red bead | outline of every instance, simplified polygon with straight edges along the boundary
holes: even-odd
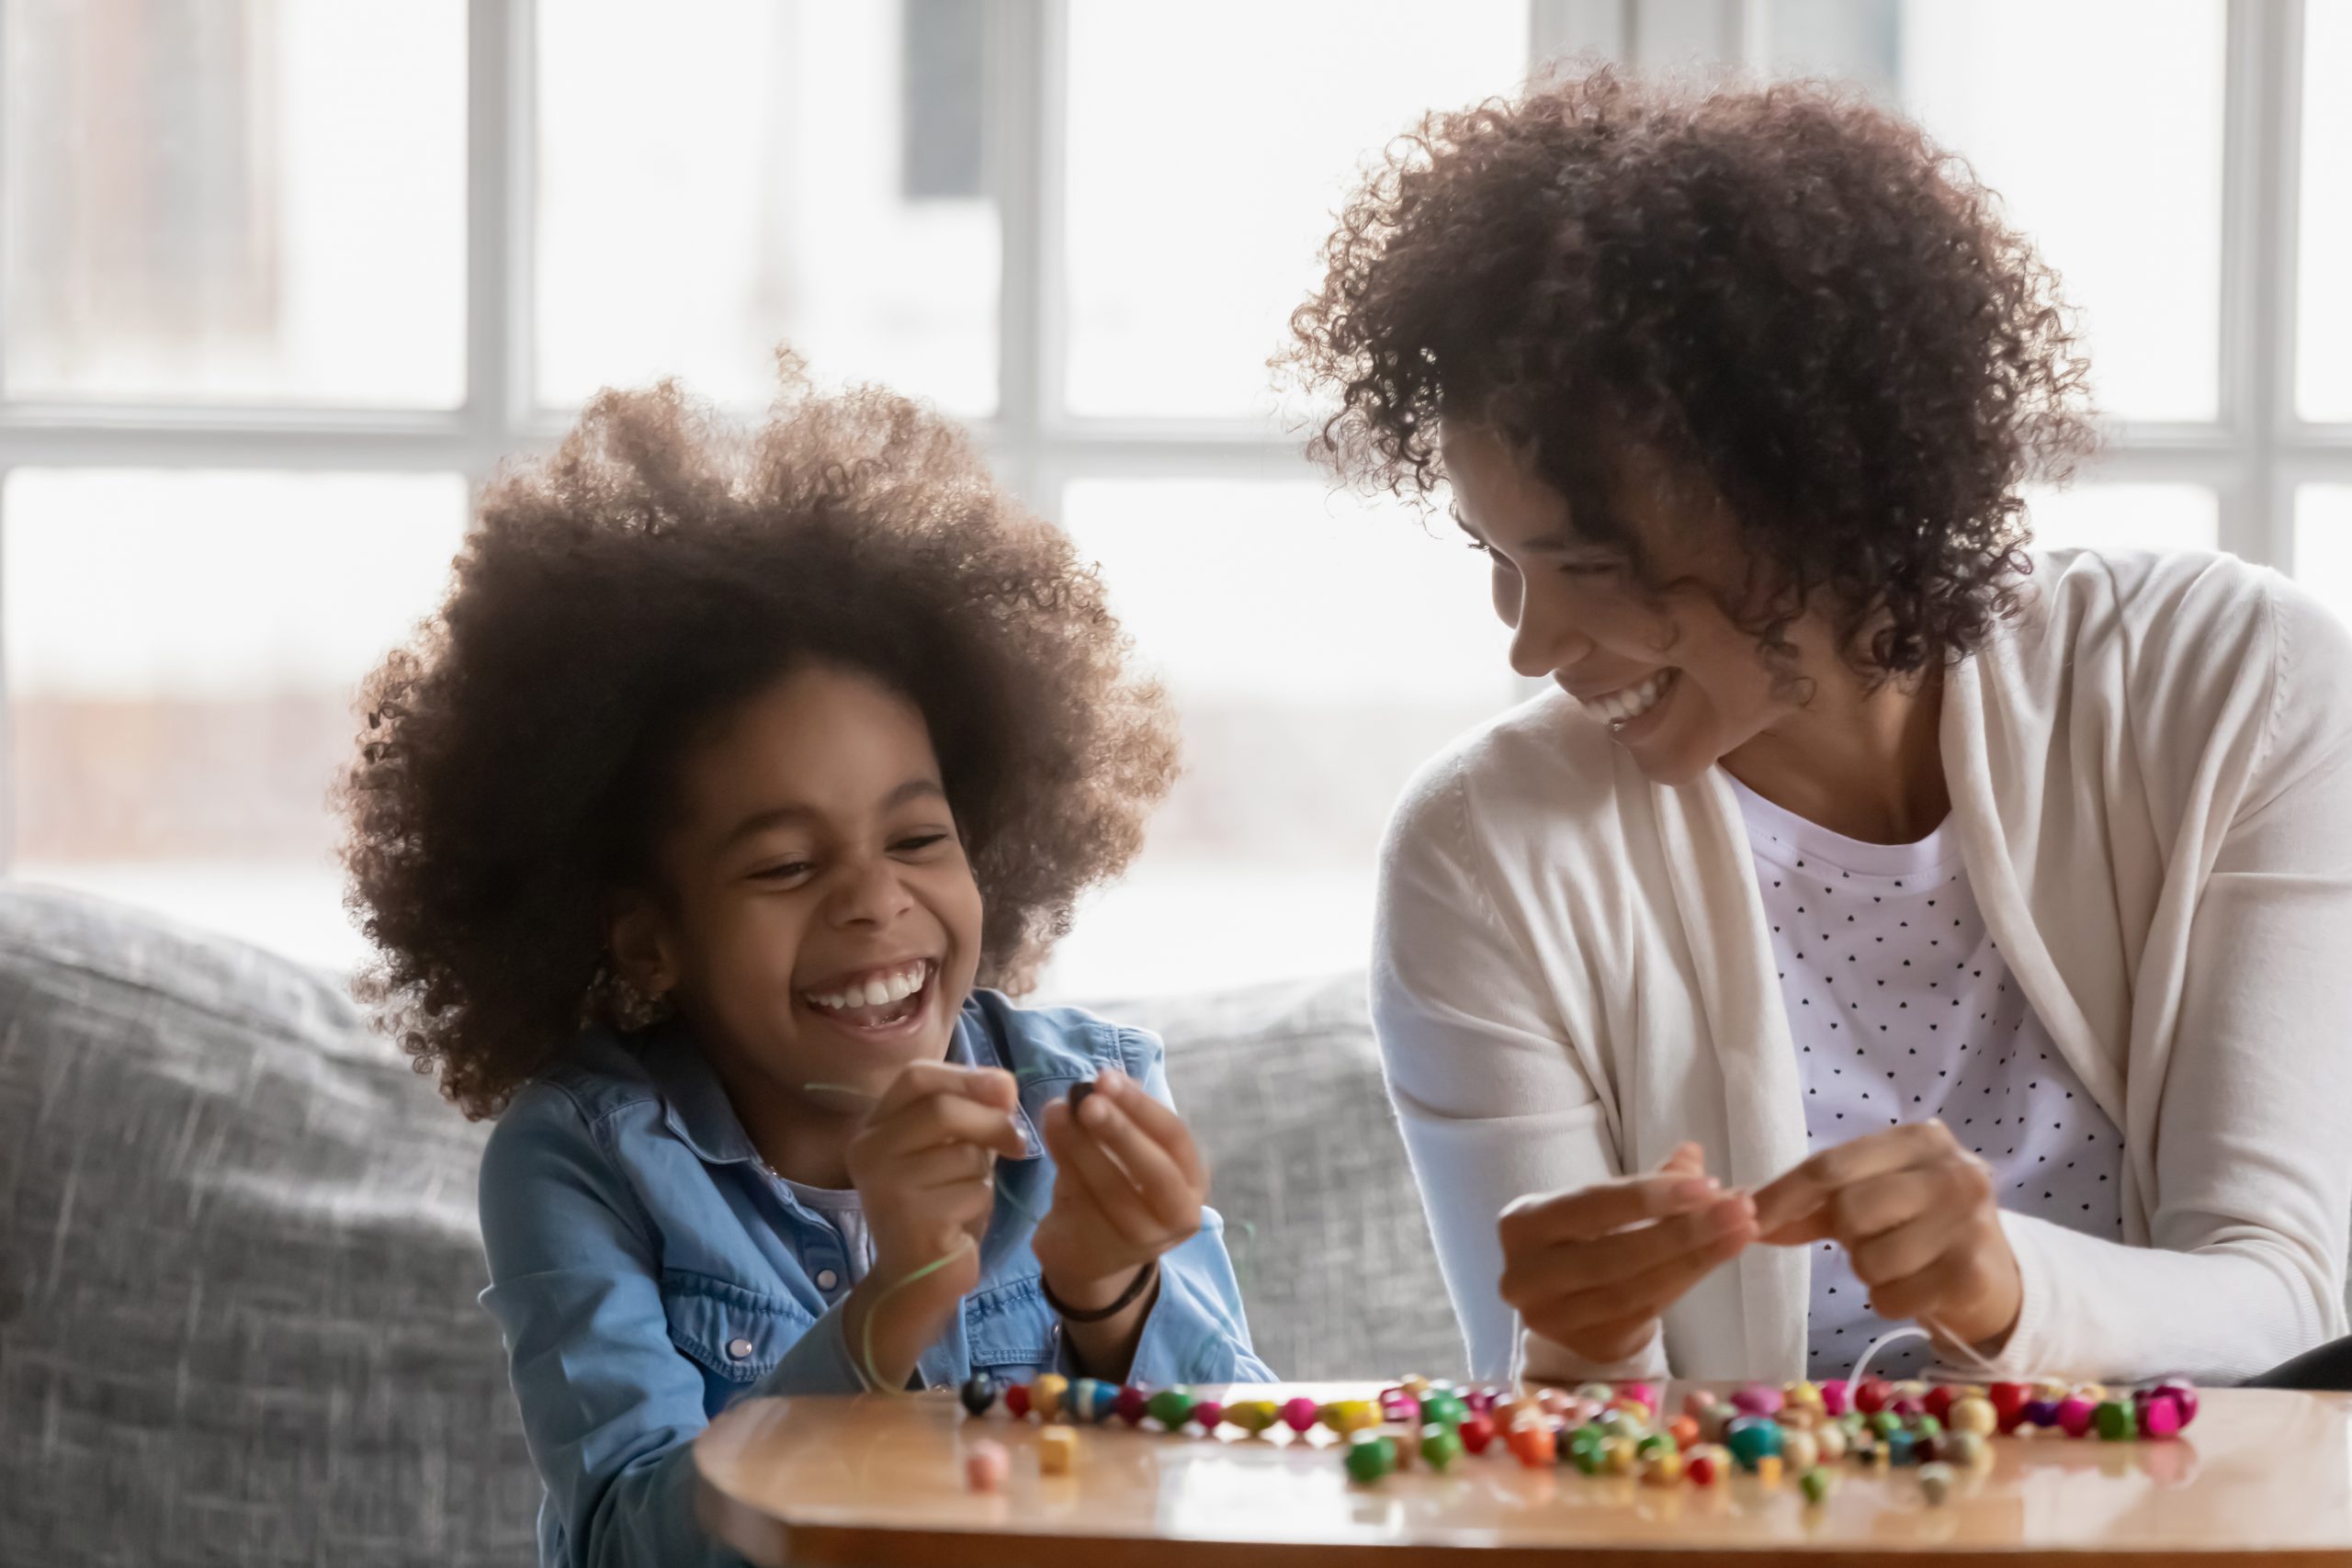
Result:
[[[1483,1454],[1497,1435],[1491,1417],[1484,1414],[1474,1414],[1460,1425],[1458,1434],[1464,1449],[1473,1455]]]
[[[1532,1469],[1548,1468],[1555,1462],[1556,1455],[1556,1438],[1550,1427],[1538,1424],[1531,1424],[1514,1428],[1508,1438],[1509,1446],[1523,1466]]]
[[[1138,1425],[1148,1413],[1148,1397],[1142,1389],[1130,1385],[1120,1388],[1114,1401],[1113,1408],[1117,1416],[1131,1427]]]
[[[1907,1421],[1915,1419],[1924,1412],[1924,1407],[1920,1401],[1908,1398],[1896,1398],[1890,1407],[1895,1415]]]
[[[1223,1420],[1223,1406],[1220,1402],[1213,1400],[1203,1400],[1194,1404],[1190,1419],[1206,1432],[1215,1432]]]
[[[2032,1399],[2033,1392],[2030,1385],[2018,1382],[1994,1382],[1988,1392],[1988,1398],[1996,1412],[1999,1430],[2004,1434],[2014,1432],[2022,1419],[2025,1407]]]
[[[1951,1384],[1939,1384],[1930,1390],[1924,1402],[1924,1411],[1940,1422],[1948,1421],[1951,1408],[1959,1392]]]
[[[1853,1407],[1865,1415],[1876,1415],[1892,1402],[1892,1386],[1883,1380],[1873,1378],[1866,1381],[1852,1392]]]
[[[1705,1487],[1713,1484],[1717,1478],[1717,1468],[1714,1461],[1710,1455],[1702,1453],[1690,1457],[1686,1461],[1684,1472],[1686,1479],[1698,1487]]]
[[[1005,1407],[1010,1415],[1017,1419],[1025,1417],[1029,1412],[1029,1392],[1026,1384],[1012,1384],[1004,1390],[1002,1397]]]
[[[1281,1418],[1295,1433],[1303,1435],[1313,1427],[1319,1418],[1319,1406],[1314,1400],[1302,1396],[1290,1399],[1281,1408]]]

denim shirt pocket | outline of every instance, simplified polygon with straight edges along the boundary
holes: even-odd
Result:
[[[1050,1370],[1058,1357],[1058,1321],[1044,1300],[1039,1276],[1033,1262],[1021,1275],[976,1291],[966,1298],[964,1309],[968,1360],[973,1370],[1005,1373]]]
[[[787,1297],[757,1292],[707,1276],[678,1270],[664,1270],[660,1288],[672,1343],[704,1371],[707,1404],[712,1413],[772,1371],[787,1349],[806,1333],[815,1319],[801,1304]]]

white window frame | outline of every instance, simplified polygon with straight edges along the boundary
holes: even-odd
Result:
[[[469,0],[467,82],[466,399],[456,410],[407,412],[354,408],[251,409],[0,400],[0,485],[15,467],[456,472],[479,486],[503,456],[549,444],[568,417],[534,403],[533,0]],[[2292,570],[2296,488],[2310,481],[2352,482],[2352,424],[2314,424],[2299,417],[2294,403],[2296,229],[2303,0],[2228,0],[2219,413],[2211,423],[2112,423],[2084,481],[2196,482],[2218,495],[2221,545],[2252,559]],[[1006,483],[1049,516],[1071,480],[1098,477],[1287,479],[1304,472],[1295,437],[1258,420],[1114,420],[1072,416],[1064,398],[1063,185],[1068,0],[988,0],[988,168],[1001,213],[1003,247],[997,415],[976,425]],[[1754,64],[1770,35],[1773,0],[1678,0],[1671,9],[1645,10],[1641,0],[1532,0],[1530,62],[1583,49],[1645,63],[1663,48]],[[0,874],[13,850],[13,767],[0,771]],[[0,758],[9,755],[6,662],[0,662]]]

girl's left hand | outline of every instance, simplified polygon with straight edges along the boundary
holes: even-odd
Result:
[[[1920,1319],[1940,1338],[1994,1354],[2015,1326],[2023,1302],[2020,1271],[2002,1227],[1987,1166],[1962,1148],[1943,1122],[1930,1120],[1865,1135],[1812,1156],[1756,1192],[1757,1228],[1763,1242],[1785,1247],[1832,1239],[1847,1250],[1856,1275],[1869,1287],[1871,1308],[1883,1317]]]
[[[1036,1229],[1032,1246],[1054,1295],[1078,1311],[1091,1310],[1117,1299],[1140,1269],[1198,1232],[1209,1186],[1208,1167],[1177,1113],[1114,1067],[1103,1069],[1074,1117],[1066,1100],[1046,1106],[1042,1134],[1057,1167],[1050,1208]]]

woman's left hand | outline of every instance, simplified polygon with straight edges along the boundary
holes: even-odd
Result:
[[[2002,1227],[1987,1166],[1961,1146],[1943,1122],[1931,1120],[1871,1134],[1813,1156],[1756,1192],[1757,1227],[1764,1243],[1791,1247],[1831,1239],[1847,1250],[1855,1273],[1870,1290],[1870,1305],[1882,1317],[1919,1319],[1940,1337],[1990,1354],[2005,1342],[2015,1325],[2023,1302],[2020,1271]]]
[[[1036,1229],[1032,1246],[1053,1293],[1075,1310],[1090,1311],[1116,1299],[1142,1268],[1199,1232],[1209,1187],[1208,1166],[1177,1113],[1116,1068],[1105,1068],[1074,1116],[1066,1099],[1046,1107],[1043,1135],[1057,1166],[1050,1208]]]

